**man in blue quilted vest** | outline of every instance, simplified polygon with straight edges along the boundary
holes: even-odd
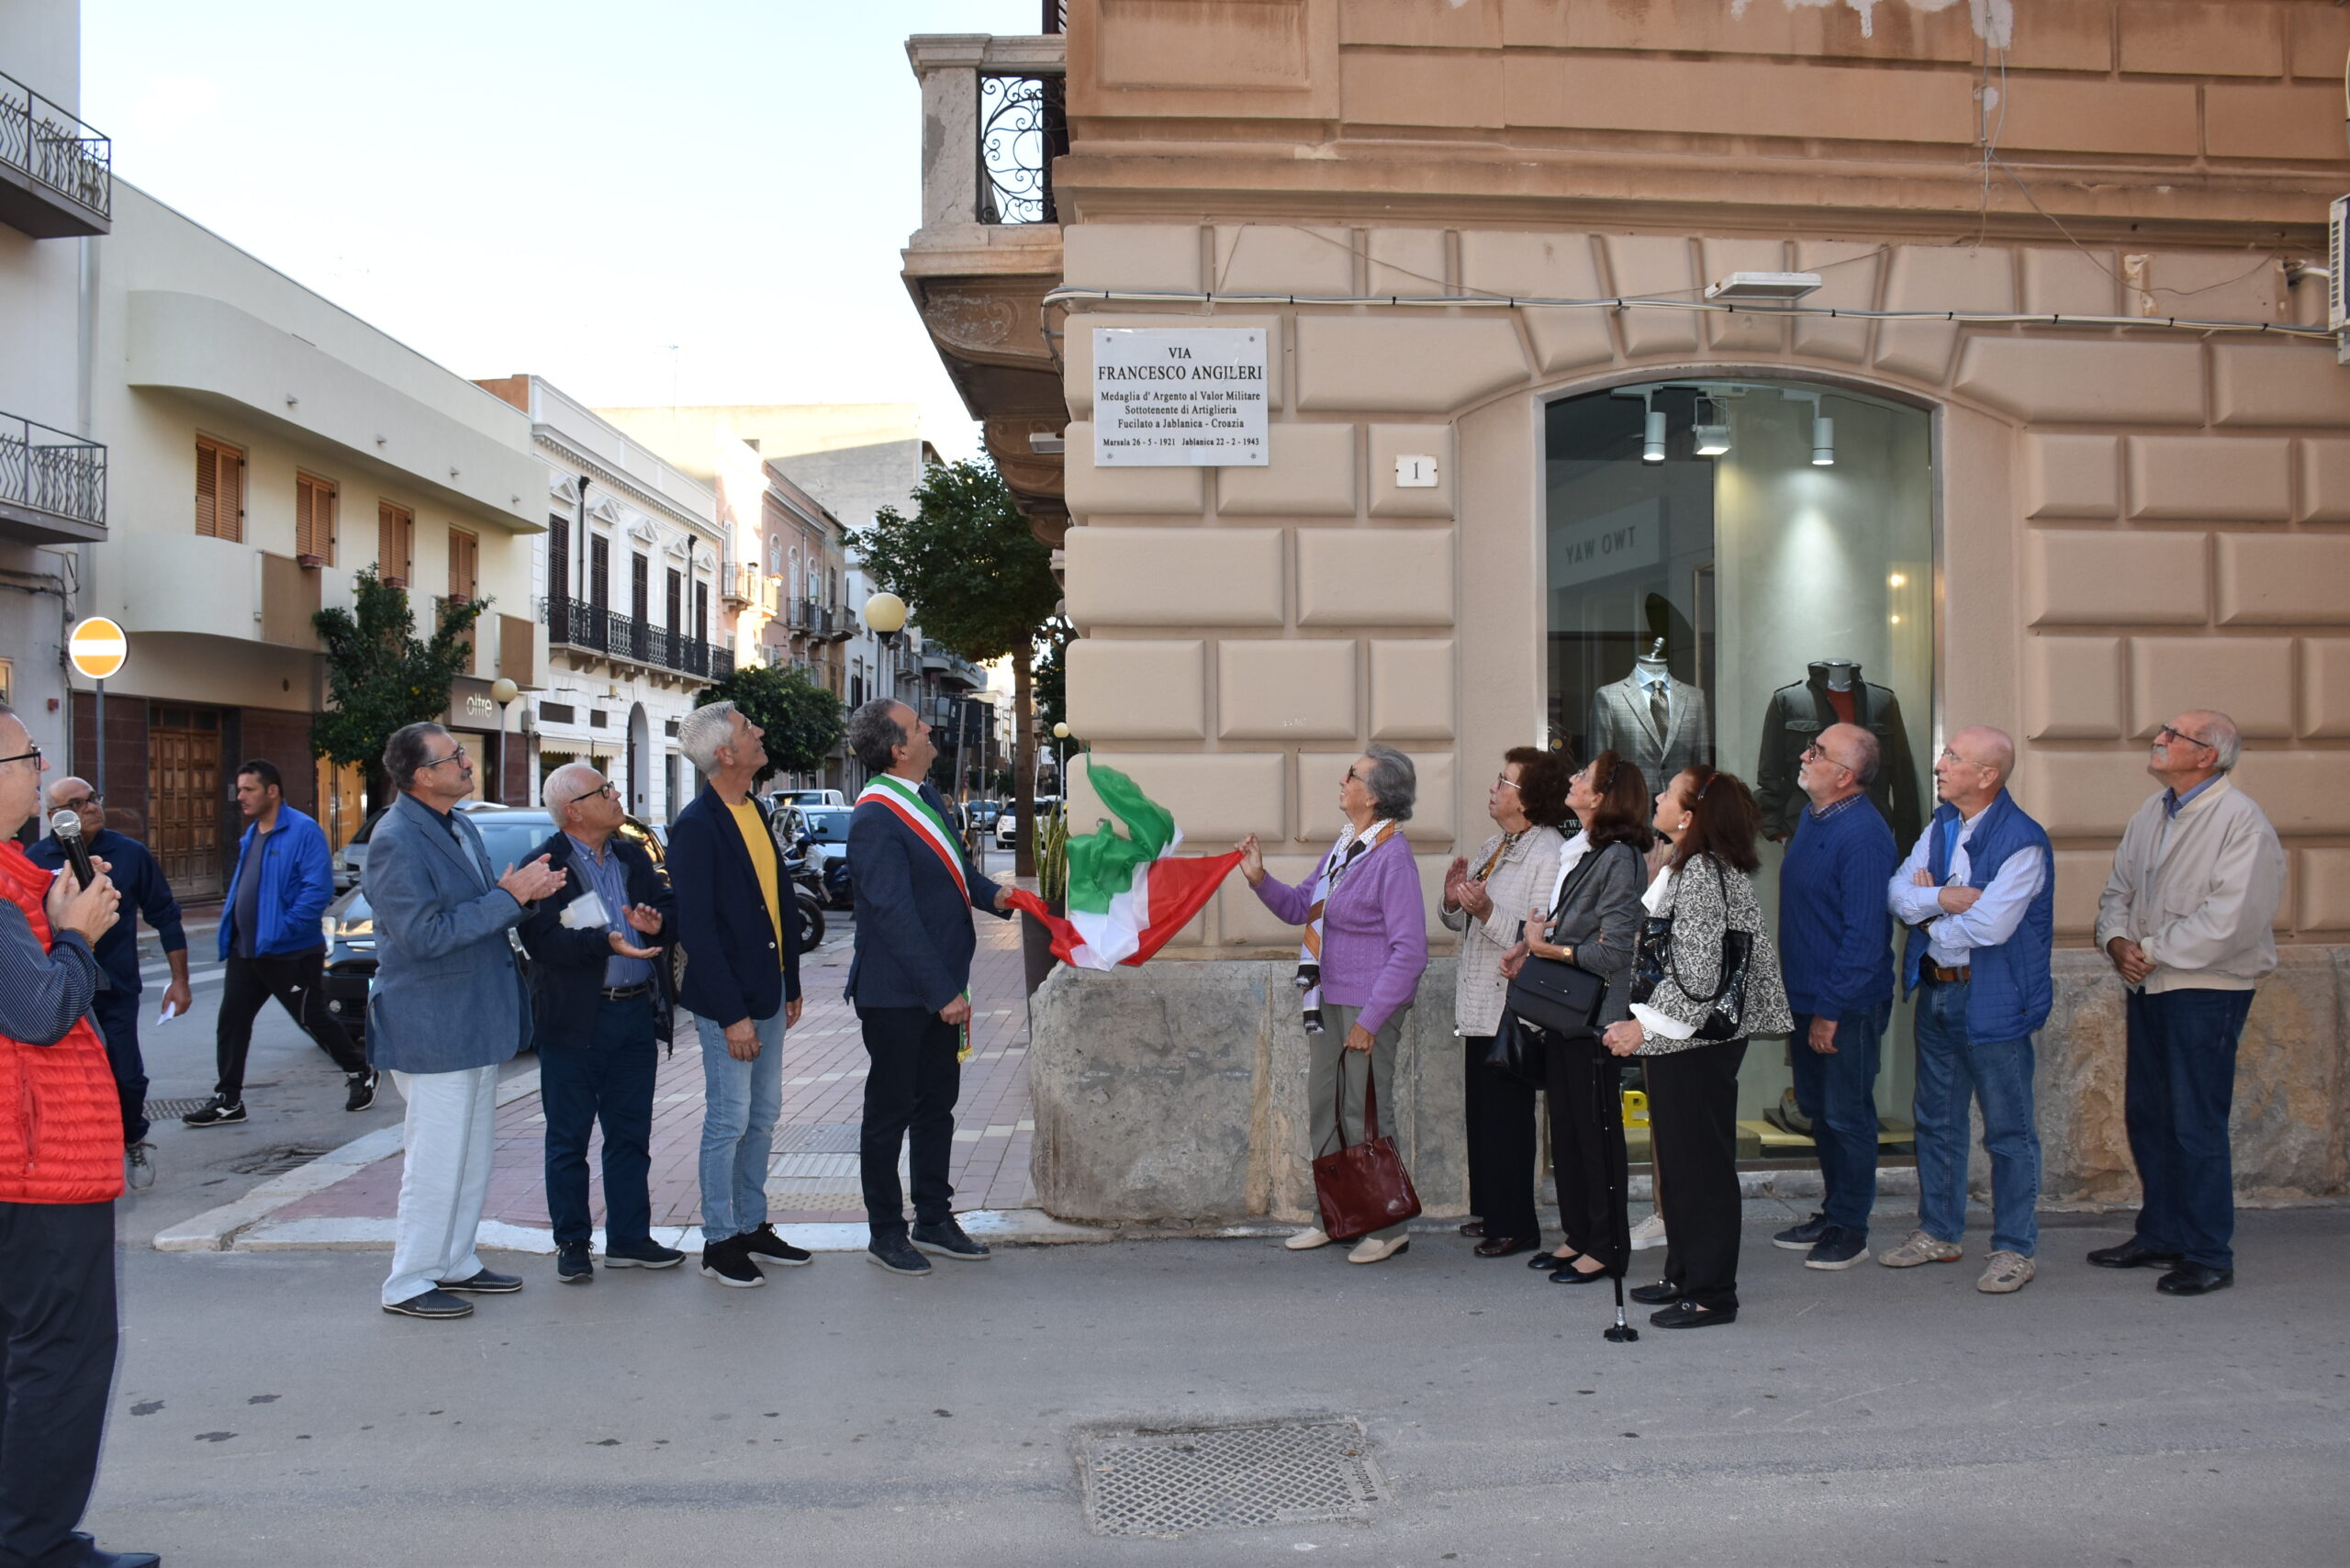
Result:
[[[2053,855],[2046,832],[2017,805],[2004,787],[2016,761],[2012,738],[1996,728],[1972,726],[1952,735],[1933,767],[1940,805],[1887,890],[1891,913],[1908,927],[1903,969],[1905,993],[1915,996],[1917,1067],[1914,1113],[1919,1186],[1919,1226],[1901,1246],[1878,1257],[1887,1268],[1959,1261],[1965,1221],[1971,1101],[1980,1103],[1992,1185],[1992,1246],[1976,1288],[1986,1294],[2012,1294],[2034,1278],[2041,1157],[2033,1104],[2034,1036],[2052,1009]]]

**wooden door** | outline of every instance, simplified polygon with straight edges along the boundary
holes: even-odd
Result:
[[[227,878],[220,831],[223,808],[220,715],[215,709],[151,704],[149,727],[151,846],[176,896],[185,902],[221,897]]]

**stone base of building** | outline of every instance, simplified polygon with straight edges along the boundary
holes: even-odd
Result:
[[[1206,1226],[1264,1218],[1304,1222],[1314,1211],[1304,1089],[1306,1051],[1288,960],[1159,961],[1112,974],[1059,967],[1033,999],[1029,1065],[1035,1126],[1032,1170],[1039,1205],[1058,1219],[1085,1224]],[[2292,946],[2259,992],[2239,1051],[2232,1133],[2238,1195],[2248,1205],[2340,1200],[2350,1192],[2350,1064],[2344,1063],[2345,1018],[2350,1018],[2350,946]],[[2062,1209],[2133,1205],[2139,1191],[2123,1126],[2124,1043],[2122,987],[2100,955],[2070,949],[2055,955],[2056,1009],[2040,1037],[2035,1089],[2043,1153],[2042,1205]],[[1466,1212],[1460,1045],[1451,1029],[1452,958],[1433,960],[1400,1043],[1394,1106],[1381,1108],[1430,1216]],[[1987,1192],[1987,1168],[1977,1146],[1972,1185]]]

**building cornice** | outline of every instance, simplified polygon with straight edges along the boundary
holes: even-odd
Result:
[[[554,428],[541,422],[533,426],[533,441],[576,468],[584,470],[594,482],[625,496],[641,506],[682,527],[697,531],[709,539],[722,543],[725,536],[720,525],[714,521],[699,518],[678,508],[676,503],[617,473],[607,465],[565,439]]]

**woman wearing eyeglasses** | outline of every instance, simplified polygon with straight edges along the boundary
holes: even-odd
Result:
[[[1659,1198],[1672,1218],[1662,1282],[1631,1292],[1634,1299],[1661,1306],[1650,1321],[1661,1329],[1720,1326],[1735,1321],[1741,1206],[1735,1165],[1738,1075],[1751,1035],[1785,1035],[1794,1026],[1779,964],[1750,875],[1758,866],[1759,812],[1747,785],[1733,776],[1699,764],[1681,772],[1658,797],[1652,829],[1673,840],[1673,850],[1642,901],[1648,914],[1672,920],[1650,995],[1630,1006],[1631,1018],[1610,1025],[1602,1039],[1617,1057],[1642,1056],[1646,1061]],[[1742,984],[1724,969],[1732,933],[1744,936],[1748,949]]]
[[[1508,751],[1488,794],[1487,812],[1498,831],[1470,857],[1455,858],[1447,874],[1439,918],[1460,935],[1454,999],[1455,1032],[1462,1042],[1469,1199],[1472,1218],[1462,1233],[1482,1238],[1474,1249],[1480,1257],[1505,1257],[1536,1249],[1540,1241],[1533,1183],[1537,1142],[1533,1083],[1487,1064],[1504,1014],[1503,955],[1516,946],[1527,909],[1549,894],[1567,840],[1561,830],[1568,810],[1568,764],[1564,755],[1523,745]]]

